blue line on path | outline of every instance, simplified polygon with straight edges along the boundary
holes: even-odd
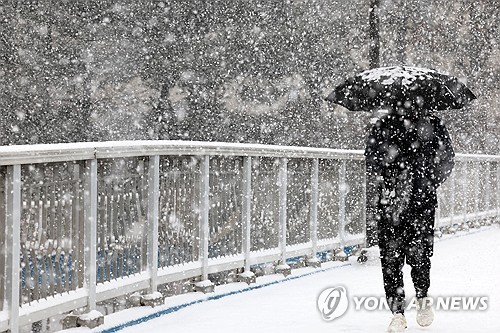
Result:
[[[246,287],[246,288],[217,295],[211,296],[205,299],[198,300],[171,307],[134,320],[129,321],[119,325],[100,331],[103,333],[108,333],[117,332],[125,328],[137,325],[159,317],[168,314],[176,312],[184,308],[197,304],[209,301],[216,300],[229,296],[263,288],[269,286],[276,284],[293,280],[304,277],[323,272],[347,266],[351,266],[351,263],[318,270],[300,275],[288,277],[281,280],[274,281],[258,285]]]
[[[314,271],[300,275],[288,277],[284,279],[270,282],[264,284],[246,287],[246,288],[217,295],[211,296],[205,299],[198,300],[171,307],[134,320],[129,321],[102,331],[102,333],[108,333],[117,332],[125,328],[137,325],[167,314],[173,313],[190,306],[208,301],[217,300],[229,296],[262,288],[276,284],[297,279],[319,273],[347,266],[351,266],[351,263],[341,265],[332,267]],[[490,228],[486,228],[482,230],[470,231],[467,233],[454,235],[443,239],[439,239],[438,242],[444,241],[470,235],[488,230]]]

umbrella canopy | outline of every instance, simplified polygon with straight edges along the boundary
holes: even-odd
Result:
[[[455,77],[439,73],[433,70],[423,68],[404,66],[385,67],[368,70],[349,78],[335,89],[326,99],[327,100],[343,106],[353,111],[372,111],[378,109],[403,107],[408,109],[413,108],[432,110],[459,109],[477,97],[469,89]]]

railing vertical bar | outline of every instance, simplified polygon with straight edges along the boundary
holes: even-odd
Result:
[[[123,227],[121,235],[122,239],[122,245],[120,251],[120,257],[119,261],[120,269],[119,277],[126,277],[129,273],[129,262],[128,257],[129,253],[133,248],[134,241],[132,237],[129,236],[127,231],[130,230],[133,211],[131,208],[132,201],[131,194],[132,188],[140,188],[137,184],[135,176],[131,176],[130,180],[123,183],[123,188],[124,192],[122,197],[123,209],[122,207],[123,216],[122,223]],[[148,258],[147,250],[140,254],[147,262]],[[142,223],[146,224],[148,222],[141,220],[137,220],[137,223]],[[147,235],[141,239],[149,239]],[[136,168],[140,169],[140,165]],[[149,187],[145,190],[149,191]]]
[[[100,192],[98,196],[99,203],[98,210],[98,263],[99,273],[97,279],[98,282],[102,282],[106,280],[105,271],[105,260],[106,258],[105,253],[107,246],[108,225],[107,216],[107,212],[108,200],[103,191],[104,187],[102,182],[99,182],[99,186],[103,186],[103,188],[100,188]]]
[[[363,228],[364,242],[364,247],[368,247],[367,240],[367,216],[366,212],[367,202],[367,187],[366,180],[367,182],[366,173],[366,164],[362,162],[362,191],[361,196],[362,194],[361,212],[361,216]]]
[[[478,168],[481,166],[480,162],[477,162],[478,166],[474,168],[474,175],[473,179],[475,180],[474,183],[474,221],[478,221],[479,217],[479,178],[480,176]]]
[[[88,292],[88,298],[87,305],[89,310],[96,310],[96,276],[97,272],[96,268],[97,264],[96,256],[97,234],[97,200],[98,196],[97,189],[97,159],[93,159],[86,162],[85,188],[84,195],[84,248],[84,287]]]
[[[451,174],[450,180],[451,184],[451,195],[450,202],[451,200],[450,217],[450,225],[453,225],[454,220],[455,216],[456,199],[455,195],[456,187],[456,173],[454,170]]]
[[[5,183],[6,192],[6,219],[5,242],[8,255],[6,256],[5,271],[6,276],[5,287],[6,306],[3,309],[8,311],[10,332],[15,333],[19,332],[20,291],[20,236],[21,214],[21,165],[7,166],[7,171]]]
[[[491,171],[491,163],[488,161],[485,162],[486,166],[485,179],[485,184],[482,192],[483,192],[485,197],[483,203],[484,210],[488,215],[485,217],[489,217],[490,209],[491,209],[490,205],[490,201],[491,181],[492,176]]]
[[[243,239],[243,251],[245,258],[245,272],[250,272],[250,261],[251,239],[251,209],[252,189],[251,176],[252,162],[251,157],[247,156],[243,158],[243,205],[242,209]]]
[[[317,251],[318,235],[318,204],[319,170],[319,162],[317,158],[312,160],[311,185],[311,200],[310,223],[310,237],[312,249],[312,259],[316,258]]]
[[[64,191],[69,194],[69,198],[65,202],[64,208],[65,224],[65,240],[64,253],[62,254],[63,264],[62,268],[64,277],[64,283],[60,280],[64,287],[64,291],[71,291],[69,281],[70,271],[69,262],[70,254],[72,249],[71,245],[72,235],[72,220],[73,216],[72,212],[73,200],[74,193],[72,188],[73,180],[71,175],[71,182],[66,183]],[[69,168],[68,173],[72,173],[70,172],[73,171],[74,164],[70,164],[72,168]]]
[[[111,278],[110,258],[111,254],[109,250],[114,234],[113,213],[114,215],[114,198],[111,191],[109,190],[113,184],[111,180],[108,182],[100,182],[101,186],[100,191],[106,205],[105,207],[106,211],[104,212],[105,220],[99,222],[103,224],[104,230],[101,236],[103,238],[104,244],[102,249],[100,249],[100,259],[102,263],[102,272],[101,276],[103,277],[101,281],[106,281]]]
[[[158,239],[159,195],[159,156],[155,155],[150,157],[149,161],[148,184],[148,240],[147,245],[148,249],[147,253],[148,263],[148,269],[150,276],[150,292],[157,292],[158,252]]]
[[[435,210],[434,222],[438,227],[441,223],[442,219],[441,209],[441,205],[438,205]]]
[[[341,249],[345,246],[346,238],[345,232],[346,214],[346,190],[347,186],[346,171],[346,160],[342,158],[339,170],[339,232]]]
[[[464,207],[463,212],[463,224],[467,223],[468,206],[468,202],[469,194],[467,190],[468,178],[468,162],[464,161],[463,172],[463,176],[462,174],[463,182],[463,203]]]
[[[128,244],[126,243],[127,239],[125,236],[126,224],[128,217],[126,210],[127,203],[125,201],[127,194],[127,183],[121,185],[120,189],[119,210],[119,217],[116,222],[118,227],[118,240],[120,245],[117,250],[115,247],[116,253],[114,262],[116,266],[115,273],[116,271],[115,279],[119,277],[124,277],[123,272],[123,260],[124,248],[126,248]]]
[[[281,253],[281,260],[283,265],[286,264],[286,255],[287,219],[287,158],[280,158],[279,179],[279,221],[280,225],[279,234],[279,246]]]
[[[201,179],[200,184],[201,188],[200,217],[200,258],[202,265],[202,281],[208,280],[208,272],[209,228],[209,155],[202,156],[201,169]]]

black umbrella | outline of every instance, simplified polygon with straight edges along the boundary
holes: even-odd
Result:
[[[353,111],[371,111],[376,109],[401,107],[410,108],[421,108],[431,110],[460,109],[476,97],[469,88],[468,88],[455,77],[439,73],[433,70],[422,68],[402,66],[385,67],[368,70],[349,78],[335,89],[326,99],[327,100],[343,106]]]

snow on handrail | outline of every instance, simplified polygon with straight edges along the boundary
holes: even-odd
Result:
[[[462,161],[485,161],[496,162],[500,162],[500,155],[480,154],[473,154],[457,153],[456,155],[456,159]]]
[[[46,144],[0,146],[0,165],[26,164],[84,160],[92,159],[158,155],[202,155],[247,156],[302,158],[346,159],[360,160],[364,158],[362,150],[335,149],[325,148],[287,146],[240,143],[187,141],[149,140],[137,141],[116,141]],[[500,162],[500,155],[474,154],[456,153],[456,159],[462,161],[490,161]]]
[[[91,159],[159,155],[211,155],[244,156],[281,157],[294,158],[304,158],[349,159],[360,160],[364,159],[362,150],[353,150],[272,145],[237,143],[187,141],[110,141],[106,142],[92,142],[27,145],[0,146],[0,165],[41,163]]]

